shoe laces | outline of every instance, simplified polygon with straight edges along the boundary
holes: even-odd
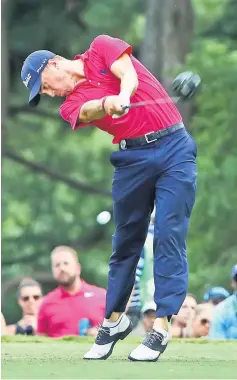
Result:
[[[110,331],[109,328],[105,327],[102,324],[98,326],[98,333],[96,339],[97,342],[100,341],[104,334],[110,335]]]
[[[158,340],[162,343],[162,342],[164,338],[164,336],[160,333],[156,332],[158,331],[153,330],[147,335],[146,339],[146,343],[150,345],[151,345]]]

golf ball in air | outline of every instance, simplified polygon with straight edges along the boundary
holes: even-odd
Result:
[[[99,214],[98,214],[97,218],[97,222],[102,225],[108,223],[110,221],[111,217],[111,216],[110,212],[106,211],[103,211]]]

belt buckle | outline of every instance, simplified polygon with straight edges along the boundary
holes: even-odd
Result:
[[[145,139],[147,143],[147,144],[157,141],[157,138],[150,140],[148,140],[147,136],[148,136],[153,133],[155,132],[153,131],[151,132],[150,132],[144,135]]]
[[[121,140],[120,143],[120,148],[123,150],[127,149],[126,148],[126,140]]]

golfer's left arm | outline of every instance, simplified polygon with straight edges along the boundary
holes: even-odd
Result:
[[[118,78],[119,78],[121,82],[120,87],[120,94],[123,95],[130,97],[135,94],[136,91],[139,83],[137,73],[129,56],[127,53],[123,53],[116,61],[114,61],[110,68],[111,72]]]

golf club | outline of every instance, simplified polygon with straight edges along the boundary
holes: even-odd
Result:
[[[144,106],[156,104],[160,104],[172,102],[177,103],[180,99],[182,97],[170,97],[168,98],[160,98],[152,100],[143,101],[134,103],[132,103],[128,106],[124,107],[124,109],[128,109]]]
[[[134,103],[132,103],[128,106],[124,106],[123,109],[125,110],[134,108],[139,107],[145,106],[158,104],[171,103],[171,102],[176,103],[180,100],[181,96],[177,97],[174,97],[160,98],[152,100],[143,101]],[[111,116],[113,117],[111,118],[115,119],[120,117],[121,116],[115,114]]]

